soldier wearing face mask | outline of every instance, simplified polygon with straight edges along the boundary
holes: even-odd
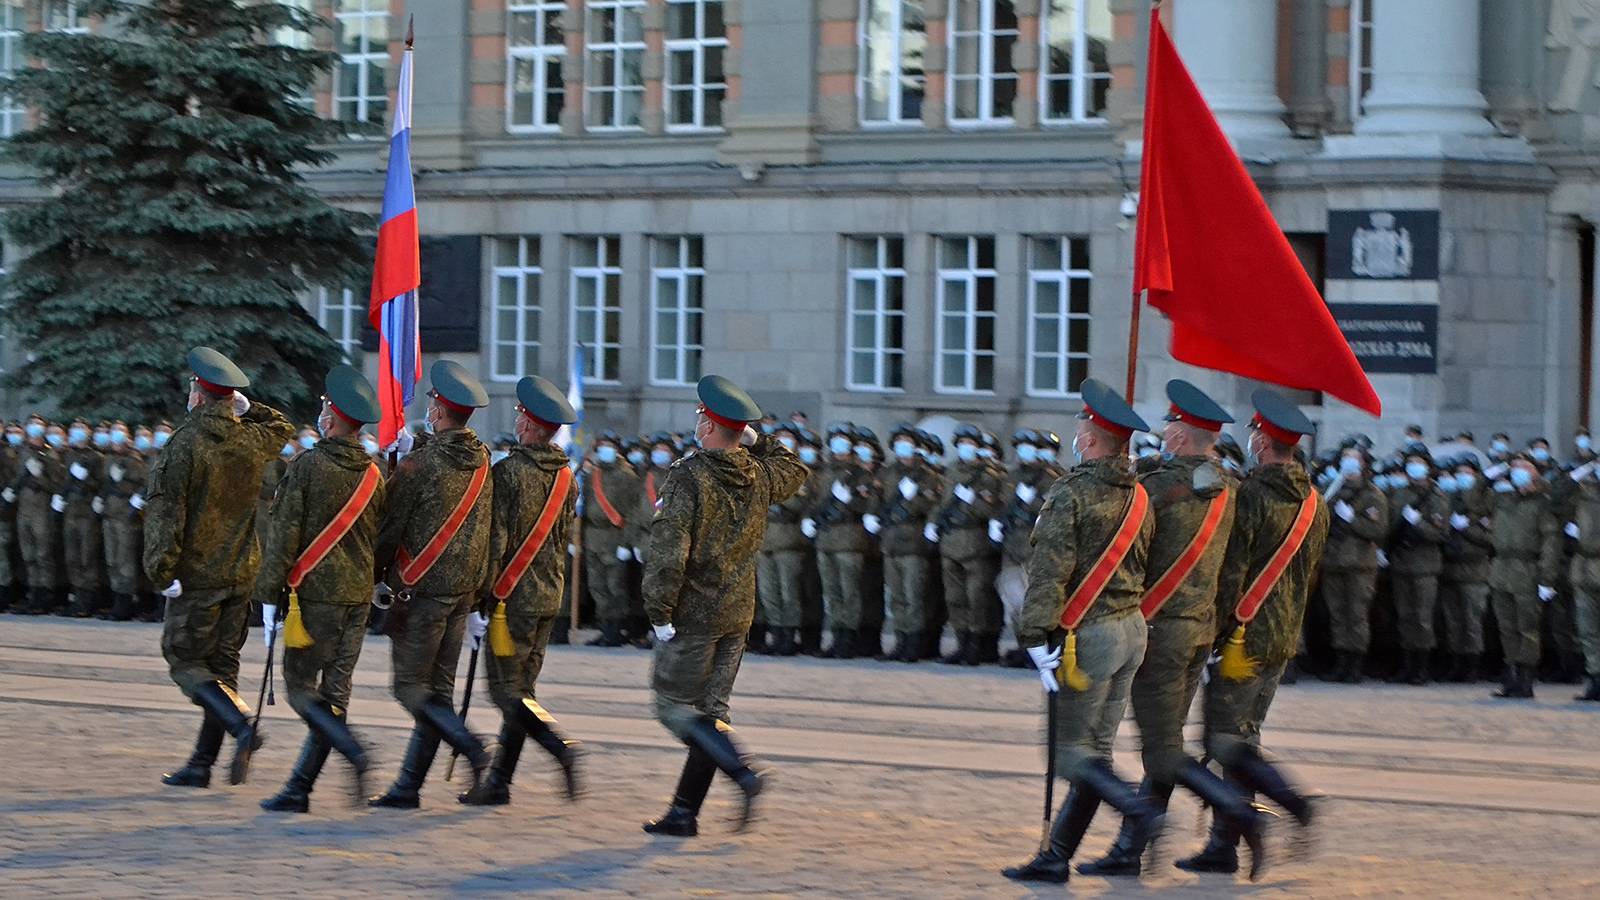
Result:
[[[61,534],[55,507],[59,491],[64,487],[67,474],[56,445],[49,440],[50,427],[41,416],[29,416],[24,428],[26,442],[18,451],[18,463],[14,481],[8,486],[6,498],[14,500],[16,506],[17,536],[28,593],[27,603],[19,608],[21,613],[38,615],[51,611],[56,605]]]
[[[1331,512],[1330,529],[1322,564],[1320,594],[1328,613],[1331,644],[1337,658],[1329,680],[1359,684],[1370,642],[1370,614],[1376,592],[1380,546],[1387,536],[1389,515],[1387,499],[1369,477],[1369,460],[1360,447],[1348,442],[1338,458],[1338,490],[1328,497]]]
[[[1445,625],[1444,642],[1452,657],[1452,666],[1447,678],[1453,682],[1476,682],[1480,676],[1480,658],[1483,651],[1483,622],[1488,603],[1493,538],[1490,528],[1491,496],[1480,471],[1476,457],[1468,454],[1455,463],[1453,477],[1441,476],[1440,483],[1451,502],[1450,534],[1443,548],[1444,563],[1441,575],[1439,601]]]
[[[109,437],[110,451],[107,457],[99,498],[103,510],[102,521],[106,570],[112,598],[109,618],[125,622],[133,616],[140,585],[143,492],[149,469],[133,448],[126,423],[116,422],[110,426]]]
[[[650,438],[643,466],[635,466],[635,471],[641,473],[640,514],[637,527],[631,532],[631,554],[637,562],[644,563],[644,549],[648,541],[648,526],[654,515],[671,467],[680,456],[678,446],[669,432],[659,430]]]
[[[1576,465],[1582,465],[1594,461],[1598,458],[1595,451],[1592,437],[1588,429],[1579,427],[1575,433],[1573,439],[1573,460]]]
[[[810,545],[799,524],[814,503],[809,474],[807,480],[794,495],[768,506],[766,514],[767,525],[757,560],[757,584],[760,608],[770,643],[764,651],[781,656],[792,656],[799,652],[798,632],[802,625],[804,598],[804,568]],[[773,433],[778,442],[791,453],[802,453],[810,458],[808,465],[817,465],[815,447],[801,447],[798,427],[786,422],[777,425]]]
[[[829,658],[850,659],[859,655],[865,642],[861,632],[863,624],[863,577],[871,542],[862,518],[876,507],[878,491],[876,480],[856,449],[856,428],[848,423],[837,423],[829,428],[828,441],[829,460],[816,472],[813,505],[801,527],[815,542],[822,585],[827,627],[832,630],[833,642],[827,654]]]
[[[1005,493],[1004,477],[979,454],[984,441],[983,433],[973,425],[963,424],[955,432],[956,464],[946,473],[944,497],[925,529],[925,538],[940,547],[942,576],[949,619],[959,641],[956,650],[941,661],[947,664],[980,665],[983,646],[993,646],[1000,628],[999,604],[994,585],[999,566],[998,546],[989,538],[988,521],[1002,512]]]
[[[64,560],[71,596],[68,614],[80,618],[89,617],[104,607],[101,596],[104,584],[103,571],[102,530],[100,517],[104,502],[98,500],[104,473],[104,454],[94,444],[94,432],[86,421],[79,419],[73,422],[68,432],[68,447],[64,454],[69,476],[61,492],[66,505],[62,515]]]
[[[1570,566],[1570,579],[1573,589],[1575,627],[1583,655],[1584,690],[1573,698],[1582,702],[1600,702],[1600,484],[1595,475],[1595,465],[1587,463],[1574,470],[1572,477],[1578,486],[1571,517],[1564,525],[1565,534],[1573,548],[1573,557]]]
[[[891,434],[892,458],[879,473],[881,493],[876,510],[864,517],[864,526],[880,539],[891,619],[897,640],[888,658],[895,661],[918,662],[928,626],[926,602],[935,573],[937,548],[923,537],[929,515],[940,500],[942,478],[919,451],[920,439],[914,426],[902,422]]]
[[[20,451],[25,439],[21,426],[14,422],[7,422],[5,428],[5,441],[0,446],[0,485],[6,493],[0,500],[0,613],[9,610],[17,601],[15,594],[15,577],[11,563],[11,549],[15,542],[16,515],[15,490],[11,487],[16,481],[20,466]]]
[[[1550,449],[1549,441],[1543,437],[1535,437],[1528,442],[1527,456],[1539,470],[1541,475],[1548,478],[1550,472],[1556,464]]]
[[[1003,516],[990,524],[991,538],[1001,537],[1002,557],[998,588],[1007,632],[1013,633],[1027,589],[1026,567],[1031,553],[1031,538],[1034,524],[1044,503],[1044,493],[1065,472],[1060,466],[1040,456],[1040,450],[1049,443],[1041,432],[1026,428],[1016,432],[1011,439],[1019,462],[1010,479],[1010,493]],[[1020,646],[1007,653],[1003,662],[1007,667],[1024,668],[1029,665],[1026,653]]]
[[[1543,605],[1555,599],[1561,559],[1561,524],[1553,511],[1549,488],[1531,454],[1519,454],[1511,459],[1505,480],[1496,482],[1491,526],[1494,554],[1490,577],[1491,599],[1501,634],[1506,663],[1502,687],[1493,694],[1496,698],[1529,699],[1533,698],[1533,680],[1540,656],[1540,623]]]
[[[1394,491],[1390,501],[1390,568],[1403,664],[1393,680],[1419,685],[1428,682],[1431,655],[1435,644],[1434,621],[1439,575],[1442,569],[1441,547],[1448,535],[1449,502],[1432,479],[1432,463],[1425,450],[1409,451],[1404,462],[1405,483]]]
[[[1509,435],[1503,432],[1498,432],[1493,435],[1491,439],[1488,454],[1489,459],[1495,463],[1507,462],[1511,451],[1511,447]]]
[[[588,642],[589,646],[620,647],[629,641],[625,631],[629,615],[630,599],[627,581],[628,565],[632,560],[634,530],[641,512],[640,503],[641,480],[621,456],[621,436],[613,431],[606,431],[596,440],[592,458],[583,464],[583,545],[586,582],[594,602],[601,634]]]

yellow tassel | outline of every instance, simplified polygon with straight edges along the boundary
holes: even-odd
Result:
[[[284,621],[283,632],[286,647],[293,649],[302,649],[312,646],[313,640],[304,626],[296,590],[290,590],[289,597],[289,608]]]
[[[514,655],[515,648],[509,628],[506,612],[506,605],[504,601],[499,601],[493,613],[488,632],[489,645],[492,653],[497,657],[508,657]]]
[[[1084,691],[1091,685],[1091,679],[1078,667],[1077,659],[1076,636],[1075,632],[1068,632],[1065,639],[1061,670],[1064,684],[1076,691]]]
[[[1219,669],[1221,676],[1230,681],[1242,681],[1255,677],[1257,670],[1257,664],[1246,655],[1244,644],[1246,626],[1241,624],[1234,631],[1223,648],[1220,659]]]

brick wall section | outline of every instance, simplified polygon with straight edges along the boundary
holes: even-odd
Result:
[[[322,73],[317,79],[313,89],[314,108],[322,118],[331,118],[333,114],[333,84],[339,70],[339,64],[336,60],[331,71]],[[312,36],[315,49],[326,52],[335,51],[334,3],[330,0],[323,0],[314,6],[313,11],[327,22],[327,27],[315,30]]]
[[[469,105],[467,113],[467,130],[472,136],[488,138],[506,134],[507,17],[505,0],[471,0],[467,27],[470,42],[468,63]]]
[[[727,86],[723,109],[724,124],[733,122],[737,114],[739,97],[741,92],[740,68],[741,64],[743,0],[725,0],[723,14],[728,46],[724,56],[724,75]]]
[[[948,3],[936,2],[926,8],[925,16],[926,49],[924,58],[925,86],[923,109],[923,124],[930,129],[945,129],[947,120],[946,101],[946,75],[949,53],[947,27]]]
[[[1016,128],[1035,128],[1039,121],[1039,112],[1041,52],[1041,11],[1044,0],[1015,0],[1014,9],[1018,17],[1018,37],[1012,53],[1013,65],[1018,74],[1018,90],[1013,113]]]
[[[585,100],[583,89],[584,9],[583,0],[569,0],[567,8],[561,19],[566,48],[566,54],[562,69],[565,94],[565,103],[560,118],[561,132],[570,136],[583,133],[583,108]]]
[[[1112,79],[1108,100],[1107,118],[1115,125],[1123,129],[1142,120],[1142,93],[1139,48],[1140,39],[1148,12],[1143,0],[1111,0],[1113,41],[1107,53]]]
[[[642,61],[641,74],[645,87],[641,123],[646,132],[652,134],[664,134],[666,121],[664,103],[666,0],[650,0],[641,14],[645,51]]]
[[[859,125],[856,86],[860,54],[858,39],[860,4],[849,0],[822,0],[819,10],[818,119],[821,130],[833,132],[855,131]]]

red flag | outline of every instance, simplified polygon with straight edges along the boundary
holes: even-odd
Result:
[[[1377,416],[1382,403],[1253,182],[1204,101],[1154,10],[1152,16],[1134,280],[1134,291],[1148,290],[1150,304],[1165,314],[1172,323],[1172,356],[1180,361],[1288,387],[1323,391]]]

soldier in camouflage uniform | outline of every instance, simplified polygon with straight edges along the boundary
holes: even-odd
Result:
[[[591,646],[618,647],[628,642],[625,630],[629,605],[627,567],[632,558],[632,523],[640,514],[641,481],[633,470],[620,456],[621,437],[614,432],[606,431],[596,440],[593,459],[583,464],[584,568],[589,592],[594,600],[597,620],[603,632],[587,644]]]
[[[459,801],[469,805],[502,805],[508,803],[513,775],[526,739],[530,737],[561,766],[568,800],[578,798],[577,752],[556,728],[556,720],[536,699],[536,683],[544,663],[547,645],[564,598],[564,549],[570,536],[576,508],[576,489],[560,480],[570,463],[564,451],[551,441],[563,425],[577,422],[577,415],[558,388],[543,378],[528,376],[517,384],[517,418],[513,427],[518,444],[493,470],[494,494],[488,593],[484,602],[491,616],[501,615],[498,605],[503,602],[508,647],[495,648],[493,639],[486,664],[491,697],[503,715],[497,750],[490,772],[478,789],[462,794]],[[505,574],[527,541],[532,540],[557,484],[563,491],[547,529],[521,574]],[[479,635],[491,625],[482,612],[474,614]]]
[[[1490,576],[1491,599],[1499,628],[1506,665],[1502,687],[1493,694],[1497,698],[1532,699],[1534,674],[1540,658],[1540,607],[1554,599],[1562,558],[1561,542],[1562,524],[1553,511],[1549,487],[1529,454],[1519,453],[1511,457],[1507,478],[1496,482],[1491,519],[1493,554]]]
[[[1432,461],[1424,449],[1407,454],[1405,461],[1406,482],[1390,499],[1390,570],[1397,613],[1403,662],[1394,680],[1415,685],[1425,684],[1429,679],[1429,662],[1435,643],[1434,622],[1439,576],[1442,570],[1441,548],[1448,536],[1449,501],[1432,479]]]
[[[815,501],[804,483],[793,495],[768,507],[766,528],[758,559],[757,588],[768,632],[772,639],[771,652],[780,656],[794,656],[798,651],[797,631],[802,627],[805,558],[812,550],[799,525]],[[799,451],[799,433],[796,427],[785,422],[775,429],[775,437],[785,450]]]
[[[17,594],[11,556],[16,537],[16,483],[21,470],[20,453],[25,440],[21,426],[14,422],[7,422],[5,428],[5,441],[0,446],[0,612],[6,612],[14,606],[20,606],[20,598]]]
[[[377,564],[390,573],[384,584],[400,586],[395,604],[404,604],[403,621],[392,632],[393,695],[416,721],[397,777],[389,791],[368,801],[374,807],[414,809],[420,805],[419,793],[442,739],[470,761],[474,788],[484,779],[492,757],[452,707],[456,672],[469,617],[488,579],[493,497],[487,449],[467,423],[474,410],[486,406],[489,398],[477,380],[457,363],[443,359],[433,364],[426,421],[430,436],[405,455],[391,477],[378,539]],[[453,535],[446,530],[453,511],[466,500],[477,481],[477,494]],[[438,541],[444,542],[434,564],[419,573],[409,565]],[[398,450],[408,451],[402,436]]]
[[[937,547],[924,538],[929,515],[940,500],[943,478],[917,451],[920,438],[911,424],[900,424],[891,435],[893,458],[879,473],[881,497],[875,511],[862,519],[867,530],[879,536],[884,560],[885,578],[896,642],[889,659],[906,662],[918,662],[926,624],[925,602],[934,576]]]
[[[1554,683],[1578,684],[1583,681],[1583,655],[1575,596],[1575,587],[1570,578],[1576,567],[1579,540],[1565,534],[1560,541],[1562,557],[1554,587],[1558,595],[1545,606],[1542,624],[1543,635],[1547,636],[1544,669],[1546,679]],[[1573,469],[1576,477],[1572,477],[1553,461],[1540,469],[1550,485],[1552,512],[1563,527],[1575,521],[1580,491],[1578,479],[1585,477],[1593,468]]]
[[[1303,829],[1312,826],[1315,811],[1311,800],[1296,790],[1260,752],[1260,731],[1283,671],[1296,654],[1309,593],[1322,558],[1330,518],[1304,467],[1294,460],[1300,438],[1315,432],[1314,426],[1292,402],[1274,391],[1259,389],[1251,397],[1256,410],[1247,444],[1257,464],[1240,486],[1234,523],[1219,575],[1217,594],[1219,645],[1224,645],[1224,660],[1237,651],[1243,671],[1229,672],[1225,665],[1214,672],[1205,689],[1205,737],[1208,754],[1222,765],[1228,779],[1248,792],[1264,794],[1289,812]],[[1214,811],[1208,845],[1197,855],[1176,861],[1178,867],[1192,872],[1237,872],[1238,828]],[[1267,570],[1270,560],[1284,547],[1308,497],[1314,505],[1299,547],[1272,581]],[[1270,587],[1249,623],[1238,621],[1239,603],[1246,591],[1265,576]]]
[[[244,783],[252,751],[260,744],[245,702],[238,694],[239,651],[246,637],[251,588],[261,561],[254,525],[254,492],[238,488],[257,484],[262,468],[292,432],[292,426],[276,409],[247,400],[240,392],[250,381],[226,356],[203,346],[190,352],[187,360],[194,373],[189,396],[189,413],[151,472],[145,527],[144,568],[152,583],[162,586],[167,606],[161,646],[173,680],[205,713],[193,754],[184,767],[164,777],[164,784],[206,788],[225,731],[236,739],[236,749],[230,772],[230,784]]]
[[[361,428],[382,418],[377,393],[357,370],[343,364],[328,372],[318,426],[322,440],[296,457],[276,489],[265,526],[265,550],[254,593],[267,628],[278,628],[278,610],[297,610],[311,645],[298,648],[285,641],[282,672],[290,705],[308,726],[308,736],[282,792],[261,802],[264,810],[303,813],[309,810],[309,796],[331,750],[337,750],[353,766],[355,803],[365,800],[368,754],[346,725],[354,672],[362,648],[373,590],[376,540],[385,500],[383,479],[359,440]],[[347,509],[358,514],[347,523],[334,524]],[[307,556],[324,552],[319,561]]]
[[[834,638],[826,657],[851,660],[857,656],[862,643],[863,595],[863,576],[870,539],[862,521],[877,505],[877,484],[871,473],[854,452],[854,428],[842,422],[831,426],[828,437],[831,459],[812,477],[814,506],[808,511],[809,526],[802,526],[815,533],[815,545],[822,581],[826,618]]]
[[[749,823],[763,781],[733,740],[728,701],[740,664],[755,603],[755,560],[766,525],[766,509],[791,497],[808,476],[807,468],[771,436],[759,436],[747,426],[762,414],[745,392],[721,376],[707,376],[699,382],[700,406],[695,430],[702,449],[674,465],[652,527],[644,584],[646,606],[656,639],[652,681],[657,719],[690,750],[667,814],[644,825],[647,833],[686,837],[696,835],[699,808],[718,768],[739,785],[744,801],[739,828]]]
[[[1148,624],[1146,651],[1131,686],[1131,700],[1140,736],[1145,775],[1139,791],[1164,813],[1175,785],[1182,784],[1215,810],[1251,845],[1256,874],[1264,864],[1260,817],[1242,794],[1185,753],[1183,729],[1216,635],[1216,588],[1237,504],[1238,482],[1224,471],[1210,451],[1222,427],[1234,419],[1212,399],[1190,383],[1175,379],[1166,385],[1170,406],[1163,437],[1163,453],[1140,464],[1140,482],[1147,491],[1157,527],[1148,551],[1142,612]],[[1126,821],[1105,858],[1078,866],[1079,874],[1102,876],[1138,876],[1145,846],[1136,842],[1136,822]]]
[[[148,476],[148,467],[134,449],[125,423],[117,422],[111,426],[111,451],[107,458],[100,496],[103,513],[102,522],[106,567],[110,589],[113,596],[109,618],[125,622],[133,616],[137,596],[140,592],[140,558],[143,527],[143,492]]]
[[[28,599],[19,612],[36,615],[48,612],[53,607],[57,581],[60,534],[52,507],[53,499],[64,484],[66,477],[65,467],[56,449],[50,446],[46,438],[48,426],[41,416],[29,416],[25,428],[27,442],[18,450],[15,480],[9,484],[16,505],[17,541],[21,553],[23,573],[28,586]]]
[[[979,665],[983,646],[992,646],[1000,627],[995,582],[998,571],[998,552],[987,527],[989,520],[999,515],[1003,507],[1004,479],[994,466],[978,455],[985,437],[975,426],[961,425],[954,436],[958,462],[946,475],[944,496],[924,531],[926,538],[940,546],[945,602],[959,644],[953,653],[941,661],[950,664]]]
[[[1060,441],[1055,435],[1022,428],[1012,438],[1019,462],[1012,480],[1011,494],[998,525],[1003,538],[998,592],[1002,602],[1006,628],[1014,633],[1027,587],[1026,568],[1031,549],[1031,534],[1048,489],[1065,471],[1054,462],[1043,459],[1039,454],[1041,448]],[[1008,653],[1004,661],[1007,667],[1022,668],[1030,666],[1025,651],[1020,646]]]
[[[1439,599],[1445,627],[1445,643],[1454,659],[1449,679],[1453,682],[1476,682],[1480,676],[1480,660],[1484,647],[1483,625],[1488,603],[1493,540],[1490,525],[1491,495],[1483,480],[1476,457],[1467,455],[1455,464],[1454,490],[1448,493],[1451,501],[1450,534],[1444,546]],[[1446,483],[1441,475],[1441,488]]]
[[[1586,678],[1585,689],[1573,699],[1590,703],[1600,701],[1600,482],[1595,478],[1592,468],[1582,476],[1573,504],[1574,519],[1563,527],[1576,546],[1571,566],[1571,575],[1579,635],[1585,658]]]
[[[1322,566],[1320,592],[1328,614],[1331,644],[1337,659],[1330,679],[1341,682],[1360,683],[1370,642],[1370,618],[1377,585],[1378,552],[1390,529],[1387,498],[1369,478],[1369,459],[1361,447],[1351,444],[1342,448],[1338,476],[1342,483],[1330,501],[1332,513]]]
[[[91,444],[91,431],[87,422],[80,419],[71,424],[68,435],[68,448],[64,454],[69,476],[61,493],[65,501],[62,544],[71,594],[69,614],[80,619],[92,616],[102,607],[101,596],[104,587],[101,513],[104,503],[99,498],[104,472],[104,454]]]

